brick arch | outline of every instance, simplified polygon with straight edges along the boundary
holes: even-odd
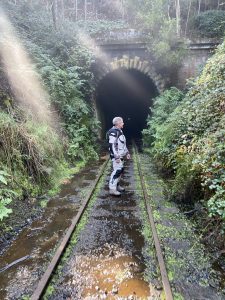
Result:
[[[96,79],[96,85],[108,74],[119,69],[134,69],[139,71],[145,74],[152,79],[159,93],[163,92],[165,88],[165,82],[161,76],[161,75],[157,74],[155,70],[155,69],[150,62],[146,60],[142,60],[140,57],[136,56],[132,58],[128,56],[125,55],[121,58],[114,58],[112,61],[105,64],[101,66],[98,76]]]

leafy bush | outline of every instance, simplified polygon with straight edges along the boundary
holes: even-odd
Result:
[[[35,196],[47,191],[51,194],[56,193],[64,178],[70,176],[72,171],[77,170],[89,160],[97,158],[95,138],[98,124],[94,117],[93,109],[91,104],[92,82],[93,75],[90,70],[92,59],[91,54],[85,46],[80,44],[77,37],[74,23],[68,21],[62,22],[60,28],[56,31],[53,26],[50,15],[39,6],[35,8],[26,1],[21,1],[16,5],[8,1],[3,1],[5,9],[11,20],[26,49],[29,53],[42,80],[50,96],[50,100],[59,115],[60,129],[56,133],[47,126],[35,124],[20,111],[16,108],[8,83],[1,85],[0,138],[2,147],[0,149],[0,170],[6,171],[9,175],[7,185],[8,191],[0,195],[1,207],[0,218],[9,214],[8,204],[16,197],[20,199],[25,199],[29,196]],[[0,188],[5,188],[5,184],[1,181]],[[9,190],[17,194],[7,194]],[[1,78],[5,80],[1,72]]]
[[[185,47],[182,47],[184,40],[177,35],[177,23],[175,17],[175,10],[172,14],[172,3],[169,4],[170,9],[168,9],[168,5],[167,1],[160,1],[156,0],[150,1],[141,1],[131,0],[126,3],[128,11],[131,16],[131,27],[135,22],[135,27],[141,29],[145,34],[145,41],[147,45],[148,49],[151,54],[153,59],[159,68],[163,68],[163,73],[168,68],[168,72],[170,71],[169,68],[174,68],[180,65],[183,55],[185,51]]]
[[[225,31],[225,11],[219,10],[208,10],[210,11],[203,12],[201,13],[192,20],[192,28],[198,31],[198,33],[202,36],[211,38],[218,37],[224,37]]]
[[[198,145],[200,150],[193,161],[193,164],[201,167],[202,173],[201,172],[202,185],[206,192],[209,199],[207,204],[210,216],[218,216],[225,220],[225,145],[224,141],[225,133],[225,116],[223,116],[219,124],[218,128],[214,131],[210,132],[201,139],[199,140]]]
[[[152,152],[160,165],[166,169],[172,169],[175,175],[175,177],[172,193],[174,197],[184,198],[187,197],[207,201],[206,203],[211,217],[218,217],[225,220],[225,148],[224,140],[225,124],[225,63],[225,41],[218,49],[216,53],[207,63],[202,73],[192,84],[188,92],[182,101],[178,102],[174,94],[174,106],[168,109],[168,113],[164,114],[162,109],[168,95],[171,91],[167,91],[158,98],[154,107],[152,119],[148,121],[148,128],[145,132],[145,140],[149,141],[152,146]]]
[[[7,1],[4,1],[5,6],[27,49],[36,63],[36,66],[50,95],[50,99],[57,109],[60,115],[61,121],[68,138],[68,155],[72,163],[80,159],[87,161],[92,158],[96,158],[97,154],[94,145],[93,137],[97,135],[92,132],[97,130],[98,125],[95,119],[91,105],[88,101],[91,97],[92,89],[91,84],[93,75],[90,71],[90,66],[92,62],[91,54],[85,45],[79,44],[78,33],[79,25],[67,20],[60,23],[60,27],[55,31],[49,12],[44,11],[40,5],[36,5],[34,10],[34,4],[30,5],[25,1],[21,1],[21,3],[15,6]]]
[[[16,196],[17,194],[12,190],[8,188],[7,189],[8,180],[10,176],[5,170],[0,170],[0,220],[1,222],[3,218],[8,216],[11,212],[12,214],[12,209],[5,207],[12,202],[12,196]]]
[[[153,105],[153,108],[151,108],[151,115],[149,116],[147,121],[148,129],[143,130],[144,143],[148,146],[151,146],[151,144],[155,139],[156,132],[158,131],[160,126],[163,126],[168,118],[168,117],[173,111],[183,98],[183,94],[181,91],[174,87],[172,87],[159,96],[155,98]]]
[[[78,30],[82,30],[89,33],[90,35],[94,37],[98,37],[99,35],[106,34],[111,31],[114,30],[126,28],[126,24],[122,21],[121,20],[115,21],[105,20],[89,21],[85,21],[81,20],[83,21],[77,21],[76,24]]]
[[[58,167],[58,165],[65,164],[65,159],[63,153],[63,146],[57,134],[46,125],[38,125],[30,120],[23,117],[23,121],[15,120],[20,117],[15,115],[15,109],[13,117],[8,114],[3,112],[0,113],[0,128],[1,148],[0,155],[2,167],[7,167],[8,173],[15,184],[14,189],[18,191],[21,196],[24,190],[28,193],[36,192],[35,185],[39,185],[39,193],[44,187],[49,186],[50,177],[56,177],[55,173]]]

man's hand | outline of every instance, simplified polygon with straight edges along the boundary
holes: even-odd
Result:
[[[128,160],[131,159],[131,155],[128,153],[126,156],[126,157]]]

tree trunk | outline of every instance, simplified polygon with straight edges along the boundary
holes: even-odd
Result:
[[[122,20],[125,20],[125,5],[123,0],[121,1],[122,13]]]
[[[185,36],[186,38],[188,24],[189,20],[190,12],[192,1],[193,0],[189,0],[189,4],[187,18],[185,28]]]
[[[75,0],[75,21],[79,20],[78,19],[78,5],[77,0]]]
[[[168,19],[170,20],[171,19],[170,14],[170,4],[168,0],[167,11]]]
[[[58,26],[57,21],[58,9],[58,5],[57,0],[53,0],[52,5],[52,15],[54,27],[57,31],[57,24]]]
[[[177,31],[177,35],[179,38],[181,34],[180,21],[181,14],[180,9],[180,0],[176,0],[176,15]]]
[[[86,22],[87,18],[87,0],[84,0],[84,19]]]
[[[61,0],[61,19],[64,20],[65,16],[65,11],[64,0]]]
[[[199,0],[198,3],[198,16],[200,14],[201,6],[201,0]]]

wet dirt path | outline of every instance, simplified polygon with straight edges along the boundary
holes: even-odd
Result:
[[[72,218],[75,216],[81,204],[85,194],[91,188],[93,181],[96,179],[100,166],[104,162],[101,160],[90,165],[78,174],[74,176],[70,183],[64,186],[60,194],[49,201],[44,213],[28,227],[24,228],[0,258],[0,299],[22,299],[22,295],[31,294],[45,267],[50,262],[53,251],[64,234],[66,229],[70,226]],[[25,258],[24,260],[5,270],[10,264],[21,258]]]
[[[127,190],[119,197],[109,196],[107,186],[109,174],[104,178],[104,182],[90,211],[90,216],[74,247],[70,256],[64,263],[56,280],[50,287],[51,292],[42,299],[59,300],[63,299],[72,300],[119,299],[117,300],[160,299],[160,279],[154,254],[153,244],[146,241],[143,236],[143,227],[144,221],[140,211],[141,192],[138,187],[138,182],[135,176],[134,161],[127,161],[125,167],[125,172],[121,183]],[[5,271],[0,273],[0,299],[27,299],[24,295],[31,295],[51,257],[65,230],[70,224],[72,218],[78,210],[86,192],[90,188],[98,173],[101,162],[97,162],[74,177],[70,184],[64,187],[60,194],[49,202],[45,212],[41,218],[33,222],[29,228],[24,229],[10,247],[0,259],[0,269],[18,258],[29,256],[26,259]],[[218,275],[212,273],[212,266],[205,250],[200,243],[192,225],[172,202],[168,202],[165,196],[163,183],[153,171],[153,166],[150,159],[145,155],[141,155],[141,162],[149,194],[154,210],[154,216],[159,237],[162,244],[169,276],[176,300],[195,300],[221,300],[225,298],[218,291]],[[152,287],[158,285],[158,291]]]
[[[108,194],[108,175],[103,186],[97,197],[96,201],[91,210],[89,220],[81,234],[70,258],[64,266],[59,281],[55,286],[55,291],[53,295],[46,298],[55,300],[64,299],[93,299],[158,299],[158,292],[155,291],[144,278],[145,267],[143,263],[144,260],[143,255],[144,239],[141,232],[142,226],[139,205],[140,198],[135,192],[135,181],[133,165],[132,161],[126,161],[125,170],[121,183],[128,191],[124,193],[119,197],[113,197]]]

